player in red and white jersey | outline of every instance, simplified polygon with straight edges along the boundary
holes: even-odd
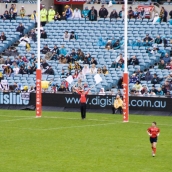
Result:
[[[160,129],[156,126],[156,122],[152,122],[152,126],[147,129],[147,132],[150,137],[150,141],[152,149],[152,156],[154,157],[156,153],[156,146],[158,137],[160,133]]]

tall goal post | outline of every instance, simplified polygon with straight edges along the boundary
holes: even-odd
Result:
[[[124,15],[125,13],[124,18],[124,58],[125,56],[124,61],[125,61],[124,65],[123,82],[123,122],[128,122],[129,120],[129,88],[128,90],[129,84],[129,78],[127,65],[128,47],[128,29],[127,31],[128,27],[128,14],[127,10],[128,6],[128,0],[125,0],[124,11]]]
[[[40,0],[37,0],[37,63],[36,78],[36,117],[41,117],[42,115],[42,93],[41,82],[42,76],[40,66]]]

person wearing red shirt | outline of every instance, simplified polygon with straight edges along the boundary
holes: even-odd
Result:
[[[87,91],[81,90],[83,89],[77,90],[76,88],[75,92],[76,90],[76,94],[77,92],[80,96],[80,106],[81,114],[81,118],[84,119],[86,118],[86,106],[87,98],[86,97],[90,90],[89,88]]]
[[[154,157],[156,153],[156,146],[158,137],[160,133],[160,129],[156,126],[156,122],[152,122],[152,126],[147,129],[147,132],[150,137],[150,141],[152,149],[152,156]]]

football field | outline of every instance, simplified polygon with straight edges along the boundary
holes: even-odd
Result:
[[[87,113],[87,120],[80,120],[80,113],[74,112],[43,112],[43,116],[40,118],[35,118],[35,111],[30,111],[0,110],[0,171],[3,172],[168,172],[172,171],[172,117],[131,115],[130,116],[130,123],[122,123],[122,115]],[[151,157],[151,150],[148,136],[146,130],[151,124],[152,121],[156,121],[161,131],[157,146],[157,152],[156,157]]]

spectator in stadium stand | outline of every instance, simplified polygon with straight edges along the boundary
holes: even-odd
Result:
[[[54,71],[52,67],[53,66],[48,66],[48,69],[43,73],[50,75],[54,75]]]
[[[27,34],[26,34],[22,37],[21,37],[19,41],[21,43],[18,45],[25,46],[25,48],[27,44],[30,44],[30,39],[29,39]]]
[[[96,64],[92,64],[90,69],[90,73],[93,74],[97,74],[97,69],[95,65]]]
[[[138,65],[139,65],[139,61],[136,57],[135,55],[131,57],[128,62],[128,65],[135,65],[133,66]]]
[[[44,69],[48,69],[46,68],[50,65],[45,61],[47,60],[43,59],[41,64],[43,68]]]
[[[22,23],[20,23],[16,30],[18,32],[20,32],[20,36],[21,38],[24,34],[24,30],[25,28]]]
[[[165,95],[164,94],[160,87],[157,89],[156,95],[161,96]]]
[[[34,62],[36,62],[35,54],[33,52],[31,55],[31,59],[30,57],[29,61]]]
[[[3,31],[0,36],[0,40],[3,44],[3,41],[7,40],[6,39],[6,37]]]
[[[160,80],[156,73],[153,75],[152,81],[151,79],[151,84],[155,84],[153,85],[157,84],[160,84]]]
[[[4,64],[5,62],[4,58],[0,55],[0,64]]]
[[[73,64],[75,60],[71,54],[67,60],[67,63],[72,63]]]
[[[81,19],[81,13],[80,9],[76,8],[74,11],[73,16],[72,18],[77,19]]]
[[[60,87],[58,90],[58,91],[63,92],[67,91],[66,90],[66,89],[62,83]]]
[[[119,79],[117,84],[118,88],[118,89],[122,89],[123,87],[123,77],[119,77],[121,78]]]
[[[144,19],[146,14],[144,8],[142,8],[140,12],[139,17],[140,19]]]
[[[42,9],[40,11],[40,15],[41,25],[44,27],[47,21],[47,10],[45,9],[45,5],[42,5]]]
[[[142,86],[140,82],[141,81],[136,81],[136,82],[133,86],[136,90],[137,91],[141,91],[142,90]]]
[[[97,74],[102,74],[102,69],[100,68],[97,69]]]
[[[77,60],[79,60],[83,61],[85,57],[85,56],[81,49],[78,49],[77,52]]]
[[[20,15],[22,18],[25,17],[26,11],[23,5],[20,10]]]
[[[89,66],[90,63],[87,58],[84,58],[83,64],[88,64]]]
[[[6,60],[5,61],[6,66],[8,64],[12,65],[12,62],[10,58],[8,56]]]
[[[113,10],[110,15],[110,19],[114,18],[117,19],[118,17],[118,12],[117,14],[116,9],[113,9]]]
[[[95,7],[93,5],[92,7],[88,14],[88,17],[90,21],[97,21],[97,10],[93,8]]]
[[[61,20],[66,20],[66,13],[64,12],[62,12]]]
[[[17,13],[17,8],[15,3],[13,6],[14,7],[13,10],[13,19],[16,19]]]
[[[161,88],[163,92],[166,96],[167,92],[167,88],[166,90],[165,85],[164,86],[163,84]]]
[[[79,75],[78,70],[75,70],[75,73],[72,75],[73,79],[77,79],[78,77],[78,73]]]
[[[116,68],[117,66],[117,65],[116,61],[113,61],[111,65],[111,68]]]
[[[108,15],[108,10],[103,6],[105,5],[102,5],[99,11],[99,17],[102,18],[106,18]]]
[[[38,13],[37,15],[36,11],[35,9],[31,15],[30,19],[33,20],[34,20],[35,24],[35,29],[37,26],[37,21]]]
[[[170,19],[172,19],[172,9],[169,13]]]
[[[69,35],[68,31],[65,31],[64,36],[63,37],[64,41],[69,41],[70,37],[70,33]]]
[[[164,77],[166,78],[165,81],[172,82],[172,72],[167,76]],[[167,85],[168,85],[168,84],[167,83]]]
[[[133,16],[135,19],[139,19],[140,13],[137,7],[136,6],[134,13],[133,12]]]
[[[32,29],[31,32],[28,33],[28,37],[31,39],[35,42],[36,42],[37,38],[37,36],[34,29]]]
[[[98,95],[105,95],[105,93],[104,88],[101,88]]]
[[[66,56],[67,52],[66,47],[65,49],[64,45],[62,45],[60,51],[60,55],[62,55]]]
[[[130,19],[134,17],[134,10],[133,12],[132,7],[129,7],[128,14],[128,18]]]
[[[67,78],[67,74],[63,68],[60,75],[60,78]]]
[[[169,62],[170,64],[170,59],[171,61],[169,54],[167,52],[164,57],[161,59],[163,59],[165,64],[168,65]]]
[[[124,19],[125,14],[124,7],[122,7],[122,9],[119,13],[119,17]]]
[[[110,40],[108,40],[105,46],[106,49],[108,50],[112,49],[112,41]]]
[[[82,16],[83,18],[87,18],[88,16],[89,11],[88,7],[84,7],[86,8],[82,11]]]
[[[169,64],[166,65],[166,69],[172,69],[172,59]]]
[[[96,58],[92,57],[91,60],[91,64],[93,64],[97,65],[97,60],[94,59]]]
[[[164,47],[167,47],[168,46],[168,42],[165,36],[163,36],[162,42],[164,45]]]
[[[33,74],[33,72],[35,72],[37,67],[35,63],[35,62],[30,63],[30,61],[27,66],[27,73],[29,74]]]
[[[143,40],[143,45],[146,46],[150,46],[152,44],[153,40],[149,35],[150,34],[146,34],[146,36]]]
[[[120,40],[118,38],[114,44],[113,45],[114,50],[115,49],[119,49],[120,47]]]
[[[85,75],[89,73],[90,71],[89,66],[85,64],[82,70],[83,75]]]
[[[54,17],[54,21],[58,21],[56,20],[61,21],[61,17],[59,13],[57,12]]]
[[[118,112],[119,109],[120,114],[122,114],[123,104],[123,102],[119,95],[117,95],[115,100],[114,101],[114,106],[112,108],[112,113],[115,114]]]
[[[81,70],[78,75],[77,79],[83,80],[87,78],[85,76],[82,72],[82,70]]]
[[[1,14],[1,19],[5,20],[9,20],[10,18],[10,16],[7,10],[6,10],[2,16]]]
[[[104,67],[103,65],[102,72],[105,76],[106,75],[109,73],[105,65]]]
[[[48,11],[48,22],[50,22],[54,20],[55,13],[56,13],[54,9],[53,10],[53,6],[52,5]]]
[[[138,76],[137,78],[136,74],[132,74],[130,78],[130,82],[128,83],[134,83],[135,84],[138,80]]]
[[[74,69],[80,71],[78,70],[82,70],[82,66],[80,65],[79,64],[76,60],[74,64]]]
[[[165,65],[164,60],[161,60],[158,66],[158,69],[165,69],[166,67],[166,63]]]
[[[162,7],[160,13],[159,18],[160,16],[160,22],[167,22],[167,16],[168,14],[164,7]]]
[[[66,4],[65,8],[66,10],[65,11],[66,19],[68,19],[72,18],[73,14],[73,11],[68,4],[67,6]]]
[[[50,48],[49,50],[47,43],[40,52],[44,54],[48,53],[49,51],[50,53]]]
[[[155,44],[161,44],[162,42],[162,40],[159,34],[155,39],[154,43],[155,41]]]
[[[11,6],[9,10],[9,14],[13,19],[13,16],[14,4],[11,4]]]
[[[71,31],[70,38],[70,40],[77,40],[77,36],[74,31]]]
[[[43,30],[41,34],[41,38],[43,39],[47,39],[47,33]]]
[[[153,78],[153,77],[150,72],[151,71],[147,71],[145,75],[145,81],[147,81],[147,82],[152,80]]]
[[[89,52],[86,56],[85,54],[85,58],[89,61],[89,64],[91,60],[91,56]]]
[[[58,47],[56,46],[58,45],[54,45],[54,47],[51,51],[53,54],[55,52],[58,56],[60,53],[60,51]]]
[[[66,64],[67,62],[67,60],[65,56],[63,54],[59,59],[59,63],[62,64]]]

